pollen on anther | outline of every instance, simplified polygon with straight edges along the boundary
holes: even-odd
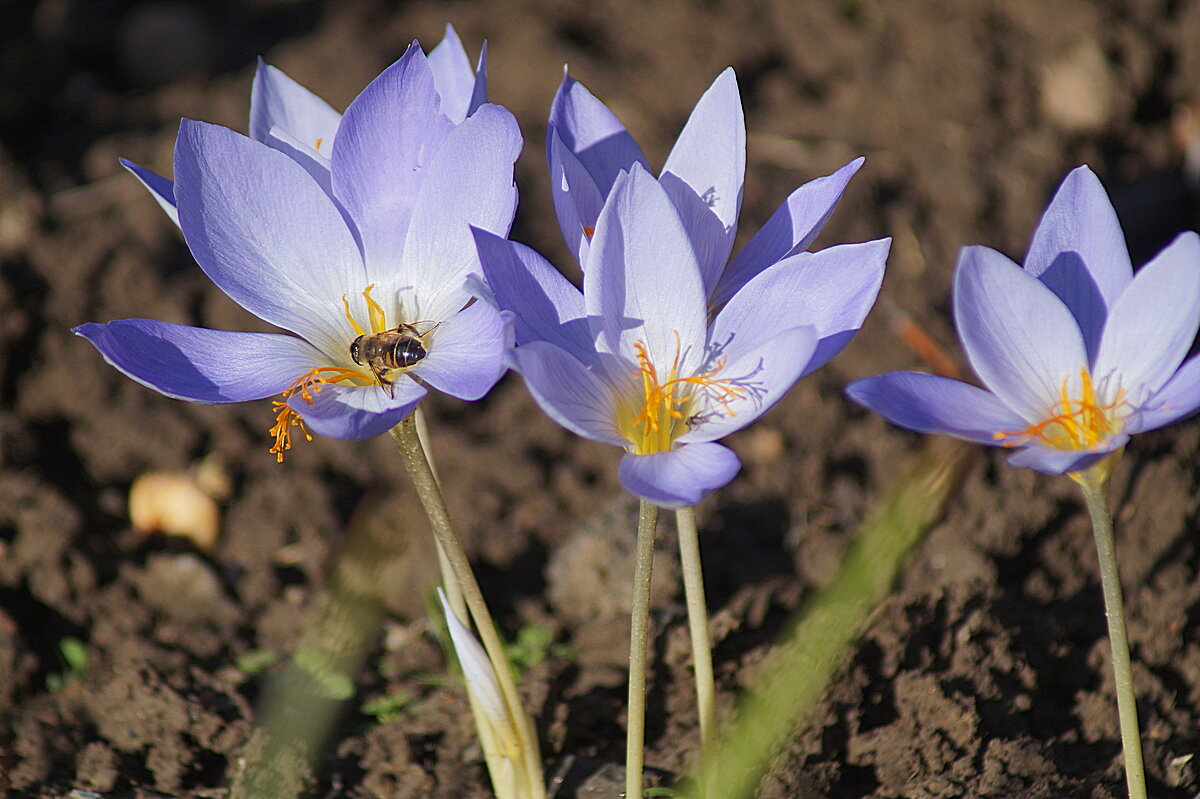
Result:
[[[293,409],[286,400],[297,393],[309,405],[314,404],[314,396],[322,390],[324,386],[351,380],[370,382],[365,375],[357,371],[340,367],[317,367],[299,377],[281,394],[282,400],[272,400],[272,409],[276,416],[275,424],[270,428],[269,433],[275,440],[269,451],[276,456],[277,462],[283,463],[285,451],[292,448],[292,426],[299,427],[306,440],[312,441],[312,437],[303,422],[301,414]]]

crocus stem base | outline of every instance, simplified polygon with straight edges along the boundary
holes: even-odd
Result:
[[[1108,481],[1114,458],[1109,458],[1082,472],[1072,473],[1071,477],[1081,486],[1091,519],[1097,548],[1109,641],[1111,649],[1127,785],[1130,799],[1146,799],[1146,788],[1138,719],[1132,677],[1131,661],[1124,618],[1122,594],[1116,562],[1112,519],[1108,496]]]
[[[691,506],[676,510],[676,519],[687,609],[693,661],[701,742],[701,763],[706,765],[712,758],[716,737],[715,692],[710,639],[695,508]]]
[[[639,510],[631,618],[630,667],[627,709],[626,799],[640,799],[642,791],[644,760],[646,682],[649,612],[654,544],[659,508],[642,499]]]

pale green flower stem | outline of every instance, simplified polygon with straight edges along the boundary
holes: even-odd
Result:
[[[1127,785],[1130,799],[1146,799],[1147,793],[1129,649],[1124,618],[1122,595],[1116,561],[1112,518],[1108,494],[1109,477],[1117,456],[1111,456],[1086,470],[1068,475],[1081,486],[1092,523],[1099,563],[1109,641],[1111,649]]]
[[[456,586],[447,585],[447,593],[453,609],[459,614],[451,588],[456,587],[461,601],[473,620],[481,642],[495,671],[511,724],[516,727],[522,741],[516,773],[507,776],[512,779],[512,795],[526,799],[541,799],[544,795],[540,757],[532,721],[524,711],[509,662],[491,616],[450,517],[438,481],[422,444],[415,415],[409,415],[389,432],[396,443],[432,528],[438,545],[440,562],[444,564],[443,574],[450,574]],[[493,773],[493,778],[499,782],[501,775]]]
[[[693,661],[701,743],[701,763],[707,763],[713,756],[716,739],[715,691],[705,595],[701,563],[695,507],[690,506],[676,510],[676,519],[687,609]]]
[[[627,710],[626,799],[641,799],[644,762],[646,675],[649,617],[649,608],[655,534],[659,511],[657,506],[642,499],[639,510],[631,617],[630,664]]]

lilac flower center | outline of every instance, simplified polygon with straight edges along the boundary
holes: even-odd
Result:
[[[722,407],[723,411],[711,411],[719,415],[737,416],[729,403],[748,395],[749,389],[734,378],[717,378],[727,364],[727,358],[719,357],[710,371],[690,376],[679,377],[680,345],[677,333],[675,355],[665,380],[661,378],[644,342],[638,341],[634,345],[638,368],[635,378],[642,391],[632,402],[618,402],[617,426],[624,437],[629,440],[634,454],[650,454],[669,451],[678,435],[708,417],[707,413],[695,413],[697,402],[706,395]]]
[[[1126,404],[1126,391],[1119,388],[1112,403],[1102,404],[1099,399],[1089,370],[1084,366],[1080,373],[1079,397],[1072,397],[1069,387],[1069,378],[1063,381],[1059,400],[1051,410],[1047,418],[1019,431],[1001,431],[994,434],[996,440],[1006,439],[1001,445],[1008,448],[1026,445],[1035,439],[1052,448],[1063,450],[1088,450],[1103,444],[1123,428],[1125,414],[1119,412]]]

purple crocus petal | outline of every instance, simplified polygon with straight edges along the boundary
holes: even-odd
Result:
[[[276,127],[269,131],[263,142],[272,148],[286,155],[301,166],[318,184],[326,194],[332,196],[330,160],[319,152],[305,145],[282,128]]]
[[[487,103],[488,89],[486,66],[487,62],[487,43],[485,40],[482,45],[476,68],[473,90],[468,110],[468,116],[473,115],[478,108]]]
[[[172,181],[128,160],[122,158],[118,161],[140,181],[171,220],[178,226],[179,222]]]
[[[585,264],[592,235],[604,203],[604,199],[593,178],[552,129],[548,135],[548,151],[552,197],[559,225],[566,243],[581,265]]]
[[[429,53],[428,60],[436,89],[441,98],[441,112],[456,124],[461,123],[468,115],[475,86],[475,76],[462,43],[452,25],[447,23],[443,40]]]
[[[535,341],[517,348],[513,352],[517,370],[523,377],[530,392],[542,410],[559,424],[577,435],[590,440],[626,447],[629,443],[621,434],[616,425],[616,395],[612,387],[564,350],[547,342]]]
[[[1111,439],[1102,447],[1087,451],[1055,449],[1035,441],[1017,451],[1009,457],[1008,463],[1015,467],[1024,467],[1048,474],[1060,474],[1083,471],[1127,443],[1129,435],[1121,434]]]
[[[660,178],[692,237],[706,289],[713,287],[731,252],[741,206],[745,167],[746,138],[743,111],[734,69],[726,68],[698,101],[667,159]]]
[[[326,384],[311,394],[311,403],[297,392],[287,399],[288,405],[301,416],[304,423],[311,431],[327,437],[343,440],[357,440],[372,437],[387,431],[410,413],[427,393],[425,389],[403,374],[392,386],[392,397],[379,385]]]
[[[296,333],[327,353],[341,353],[348,328],[330,306],[344,293],[361,291],[366,276],[353,239],[332,201],[299,165],[281,153],[223,127],[183,119],[176,144],[175,190],[184,238],[200,266],[214,283],[239,304],[264,320]]]
[[[1025,263],[1026,270],[1044,282],[1074,313],[1087,343],[1089,355],[1094,357],[1106,316],[1116,300],[1131,280],[1133,272],[1124,236],[1111,203],[1101,183],[1088,167],[1081,166],[1069,173],[1048,206],[1034,235]]]
[[[443,321],[430,334],[428,355],[410,371],[442,392],[464,400],[477,400],[486,394],[505,372],[504,357],[506,347],[505,326],[498,311],[486,302],[477,302]]]
[[[1127,420],[1125,431],[1131,435],[1163,427],[1191,415],[1200,407],[1200,356],[1193,356],[1184,363],[1170,380],[1141,408],[1136,410]]]
[[[663,508],[678,508],[696,504],[708,492],[728,484],[740,469],[740,463],[736,455],[726,447],[715,443],[699,443],[679,446],[670,451],[648,455],[626,454],[621,461],[618,474],[621,484],[630,492]]]
[[[636,163],[648,166],[641,149],[609,109],[583,86],[564,72],[564,77],[552,104],[547,131],[547,148],[549,152],[551,136],[556,134],[581,163],[592,177],[602,195],[607,196],[620,173],[628,170]]]
[[[475,240],[481,264],[497,306],[514,314],[516,342],[518,346],[537,340],[544,340],[561,347],[586,365],[594,356],[594,345],[585,316],[583,294],[537,252],[526,246],[474,228]]]
[[[853,381],[846,389],[847,394],[857,402],[874,411],[895,425],[921,433],[939,433],[982,444],[996,445],[1005,438],[1005,433],[1014,433],[1028,427],[1027,423],[990,392],[957,380],[918,372],[898,371]]]
[[[678,358],[678,374],[691,374],[706,356],[706,304],[699,269],[687,235],[662,186],[638,163],[615,184],[599,218],[584,274],[585,307],[589,316],[596,317],[600,335],[596,344],[603,351],[631,358],[638,341],[647,346],[651,360],[665,371]]]
[[[680,443],[714,441],[745,427],[763,415],[791,388],[804,372],[816,348],[817,340],[815,329],[806,326],[782,332],[750,351],[743,351],[736,357],[730,355],[727,363],[715,377],[736,380],[741,391],[738,396],[721,398],[711,393],[702,395],[707,401],[697,409],[693,405],[693,411],[699,418],[691,428],[676,439]]]
[[[824,227],[842,196],[849,181],[865,161],[860,156],[831,175],[813,180],[795,190],[737,255],[724,271],[711,295],[710,304],[716,307],[726,302],[744,285],[756,275],[781,259],[808,249]]]
[[[207,404],[239,402],[260,399],[281,393],[301,375],[324,363],[320,353],[301,339],[281,334],[227,332],[143,319],[125,319],[104,324],[88,323],[74,328],[73,332],[91,342],[108,363],[132,379],[169,397]]]
[[[415,41],[401,58],[372,81],[352,102],[343,118],[332,154],[332,181],[334,193],[354,221],[367,264],[393,264],[402,256],[415,200],[424,182],[430,165],[454,124],[438,110],[441,104],[426,57]]]
[[[1102,387],[1108,379],[1126,392],[1126,400],[1139,407],[1172,377],[1187,354],[1200,326],[1200,239],[1194,231],[1182,234],[1140,270],[1112,306],[1104,330],[1094,368],[1094,376]]]
[[[276,68],[266,64],[260,57],[251,91],[250,137],[265,144],[272,128],[280,128],[310,149],[328,154],[332,151],[341,116],[323,100]]]
[[[1088,363],[1082,335],[1071,311],[1046,286],[1000,253],[983,246],[964,247],[959,259],[955,279],[954,300],[957,329],[973,369],[987,387],[1023,419],[1040,421],[1059,400],[1066,379],[1073,389]]]
[[[835,246],[814,253],[802,252],[788,257],[760,273],[737,292],[717,315],[710,332],[710,341],[717,346],[752,347],[784,330],[801,325],[813,325],[819,338],[816,352],[803,374],[807,374],[824,364],[841,350],[860,327],[878,295],[890,246],[890,238],[863,243]]]
[[[449,134],[428,168],[426,178],[413,205],[412,217],[402,262],[368,260],[368,271],[383,291],[389,286],[413,290],[413,303],[405,296],[405,308],[421,319],[442,320],[461,308],[469,296],[463,286],[468,271],[477,271],[477,254],[471,226],[506,236],[515,212],[517,196],[512,167],[521,149],[522,138],[514,117],[503,106],[486,104]]]

